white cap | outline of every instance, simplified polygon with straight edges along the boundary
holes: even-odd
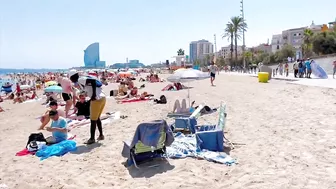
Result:
[[[69,71],[68,76],[69,77],[70,77],[78,73],[77,70],[73,69]]]

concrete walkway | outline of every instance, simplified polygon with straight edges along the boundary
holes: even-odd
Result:
[[[287,81],[292,84],[297,84],[302,85],[319,87],[328,88],[332,88],[336,89],[336,80],[335,78],[334,80],[332,75],[328,75],[328,79],[321,79],[317,78],[312,75],[312,77],[311,79],[305,78],[295,78],[293,74],[294,73],[290,73],[288,77],[278,75],[274,77],[271,78],[277,80],[282,80]],[[244,76],[257,77],[257,74],[246,74],[234,72],[220,72],[220,74],[235,75],[240,76]]]

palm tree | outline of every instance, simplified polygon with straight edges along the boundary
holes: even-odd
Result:
[[[232,62],[233,56],[233,48],[234,32],[234,28],[233,24],[229,22],[229,24],[228,22],[224,31],[224,35],[223,33],[222,38],[225,38],[226,37],[229,42],[230,40],[231,45],[230,52],[230,62]]]
[[[304,57],[310,55],[312,51],[312,38],[314,34],[312,30],[307,28],[307,29],[304,30],[303,37],[302,51],[303,51],[302,53]]]
[[[231,18],[230,22],[233,26],[234,31],[235,47],[235,60],[237,63],[238,55],[238,51],[237,53],[238,45],[237,45],[239,38],[240,40],[243,31],[246,31],[247,27],[247,24],[245,23],[243,18],[239,16],[236,16]]]
[[[180,48],[177,52],[178,56],[183,55],[185,54],[184,50]]]

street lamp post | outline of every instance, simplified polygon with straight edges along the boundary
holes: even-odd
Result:
[[[245,52],[245,28],[243,28],[243,44],[242,48],[243,54],[243,60],[244,72],[246,68]],[[241,8],[240,12],[241,10],[241,14],[243,21],[243,27],[245,27],[245,23],[244,12],[244,4],[243,0],[241,0]]]

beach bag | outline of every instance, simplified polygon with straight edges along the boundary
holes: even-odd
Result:
[[[43,134],[44,133],[39,132],[41,133],[34,133],[30,134],[29,138],[28,139],[28,143],[27,141],[26,148],[31,142],[35,141],[36,142],[45,142],[45,143],[47,142]],[[34,143],[33,146],[35,146]]]
[[[103,83],[96,78],[91,76],[85,76],[90,79],[95,79],[96,81],[96,87],[102,87]]]
[[[43,146],[47,144],[47,142],[43,134],[43,133],[39,132],[41,133],[34,133],[30,134],[29,139],[28,137],[28,141],[26,145],[27,150],[31,152],[34,152],[38,150]]]
[[[163,95],[161,95],[159,99],[160,100],[156,99],[153,101],[156,102],[158,104],[167,104],[167,100],[165,96]]]

